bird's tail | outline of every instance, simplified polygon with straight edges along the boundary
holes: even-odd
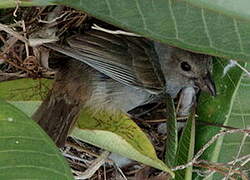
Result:
[[[51,137],[58,147],[64,146],[67,136],[70,130],[74,125],[77,118],[80,110],[84,103],[87,99],[89,90],[88,83],[88,78],[89,74],[88,70],[88,66],[82,63],[75,61],[70,61],[59,68],[52,88],[48,94],[46,98],[38,109],[33,116],[33,118],[44,130],[47,134]]]

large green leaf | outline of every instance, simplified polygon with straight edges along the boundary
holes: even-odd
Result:
[[[241,127],[246,128],[247,124],[250,124],[246,115],[250,111],[249,104],[249,98],[245,98],[249,93],[244,84],[246,84],[246,80],[241,80],[243,76],[242,70],[237,67],[230,69],[228,73],[224,77],[223,72],[225,67],[228,63],[228,61],[217,60],[214,64],[215,71],[214,76],[215,81],[217,86],[218,96],[214,98],[203,94],[200,100],[198,108],[198,120],[216,124],[226,125],[230,125],[234,127]],[[207,150],[202,157],[202,159],[206,159],[214,162],[218,161],[228,162],[232,160],[232,157],[236,156],[242,137],[238,135],[227,136],[223,143],[223,139],[220,139]],[[204,125],[200,125],[197,127],[196,146],[196,150],[198,150],[210,139],[217,133],[222,129],[219,127]],[[243,150],[243,154],[250,150],[249,139],[245,144]]]
[[[15,0],[2,0],[0,3],[0,8],[9,8],[16,7],[17,5],[17,3],[22,6],[40,6],[53,5],[53,4],[46,0],[19,0],[18,2]]]
[[[250,56],[250,48],[248,48],[250,44],[250,20],[248,7],[250,7],[250,2],[246,0],[237,0],[239,1],[230,0],[226,2],[222,0],[215,1],[203,0],[184,0],[180,1],[172,0],[125,0],[76,0],[34,0],[29,2],[30,4],[37,5],[61,4],[70,6],[84,11],[102,20],[129,30],[153,39],[186,49],[207,54],[236,59],[242,59],[248,61]],[[13,0],[0,2],[0,7],[15,7],[17,3]],[[27,5],[25,0],[23,5]]]
[[[223,8],[218,8],[216,12],[212,10],[211,6],[205,6],[204,3],[202,7],[196,6],[197,2],[193,3],[193,1],[159,0],[155,1],[135,0],[129,0],[125,1],[121,0],[109,0],[107,1],[93,0],[94,1],[82,0],[77,1],[73,0],[57,0],[56,3],[66,4],[67,5],[87,12],[92,15],[111,23],[138,33],[151,38],[177,46],[182,48],[214,55],[231,58],[249,60],[250,50],[248,47],[250,42],[250,26],[249,22],[236,17],[223,14]],[[241,7],[245,5],[242,0],[238,0],[236,7]],[[235,7],[229,6],[236,11]],[[238,13],[243,9],[239,8]]]
[[[57,148],[46,134],[42,130],[37,124],[26,115],[11,105],[7,103],[0,99],[0,168],[0,179],[52,179],[68,180],[73,178],[72,174],[68,165],[64,158],[61,155]]]
[[[173,172],[160,160],[157,158],[156,153],[153,146],[147,137],[135,123],[126,115],[120,112],[111,112],[103,111],[93,112],[93,110],[83,110],[80,115],[80,118],[77,122],[77,128],[74,129],[72,135],[81,139],[84,141],[97,146],[105,149],[109,151],[114,152],[129,158],[143,163],[161,170],[168,172],[173,176]]]

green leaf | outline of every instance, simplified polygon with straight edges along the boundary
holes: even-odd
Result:
[[[249,112],[249,98],[245,98],[248,92],[245,88],[242,78],[243,74],[241,69],[237,67],[231,68],[225,76],[223,75],[223,71],[225,67],[228,63],[228,61],[217,59],[214,63],[214,72],[213,77],[216,83],[218,95],[214,98],[203,94],[199,100],[200,100],[198,107],[198,120],[200,121],[222,125],[230,125],[234,127],[242,127],[246,128],[246,124],[250,124],[245,115]],[[223,137],[219,140],[208,149],[203,155],[200,159],[205,159],[211,161],[216,162],[223,159],[228,162],[232,160],[232,157],[236,156],[236,152],[239,147],[242,137],[238,135],[231,135],[226,138],[231,137],[229,141],[230,143],[233,142],[234,147],[228,148],[229,147],[226,140],[223,144]],[[222,129],[220,127],[204,125],[198,125],[196,135],[196,151],[197,151],[216,134]],[[249,145],[246,144],[243,151],[249,150]],[[235,114],[236,112],[239,114],[238,119]],[[240,113],[239,109],[243,110]],[[229,151],[231,153],[224,153]],[[243,67],[245,65],[242,63]]]
[[[195,107],[192,107],[187,123],[185,127],[181,136],[179,144],[178,143],[178,148],[176,156],[176,160],[175,164],[178,165],[183,165],[187,163],[192,160],[194,154],[195,140]],[[192,178],[192,166],[188,167],[183,170],[179,170],[175,172],[176,176],[175,180],[191,180]]]
[[[63,180],[74,179],[67,163],[58,150],[58,149],[50,139],[40,128],[37,124],[26,115],[11,105],[7,103],[0,99],[0,137],[1,141],[0,146],[0,179],[52,179],[58,179]]]
[[[9,101],[7,102],[11,104],[20,110],[24,113],[29,117],[31,117],[36,110],[37,110],[41,103],[41,101]]]
[[[238,1],[232,0],[227,0],[225,4],[225,1],[223,0],[218,0],[214,1],[208,0],[183,0],[186,2],[192,4],[201,8],[206,8],[212,11],[217,11],[218,13],[222,13],[229,16],[235,17],[238,19],[249,21],[250,17],[250,12],[248,7],[250,6],[250,1],[248,0],[242,0]]]
[[[40,101],[40,100],[45,98],[48,92],[48,91],[51,87],[53,81],[52,80],[44,79],[38,79],[34,80],[34,79],[23,78],[23,79],[14,80],[2,82],[0,84],[0,98],[10,101]]]
[[[19,5],[24,6],[40,6],[53,5],[53,4],[46,0],[19,0]],[[1,1],[0,4],[0,9],[3,8],[12,8],[17,6],[17,1],[13,0],[3,0],[5,1]]]
[[[169,96],[168,95],[165,101],[166,101],[166,109],[167,113],[166,117],[167,121],[167,132],[166,147],[165,158],[165,162],[168,166],[173,167],[175,164],[176,155],[178,142],[178,134],[177,129],[178,131],[177,122],[175,108],[174,103],[171,97]]]
[[[94,112],[90,110],[85,110],[80,113],[80,118],[77,122],[78,127],[74,129],[72,135],[83,140],[84,141],[97,146],[116,153],[129,158],[143,163],[156,168],[167,172],[174,176],[174,173],[160,160],[157,157],[153,146],[146,136],[136,124],[127,116],[120,112],[112,112],[102,111]]]
[[[85,0],[81,0],[77,1],[73,0],[68,0],[66,1],[60,0],[54,2],[68,5],[77,9],[80,9],[98,18],[132,31],[153,39],[186,49],[213,55],[236,59],[240,59],[249,60],[250,54],[249,43],[250,45],[250,17],[247,21],[223,14],[223,8],[218,9],[221,11],[213,11],[205,5],[201,8],[191,1],[187,2],[183,1],[169,0],[145,1],[146,0],[129,0],[125,1],[121,0],[115,0],[103,1],[95,0],[91,1]],[[243,7],[242,0],[238,0],[236,7]]]
[[[52,85],[53,80],[43,79],[36,79],[22,78],[24,79],[20,79],[14,80],[1,82],[0,85],[0,98],[1,98],[7,101],[25,113],[30,117],[32,116],[32,115],[41,103],[41,100],[45,98],[48,92]]]
[[[181,1],[171,0],[157,0],[153,1],[137,0],[108,0],[104,1],[96,0],[43,0],[33,0],[30,4],[37,5],[43,5],[60,4],[69,6],[86,12],[93,16],[112,24],[137,33],[147,37],[179,47],[206,54],[234,59],[240,59],[249,61],[250,53],[250,48],[248,48],[250,44],[250,17],[248,7],[250,7],[250,2],[247,0],[230,0],[226,3],[222,0],[213,1],[205,0],[185,0]],[[13,0],[8,2],[10,7],[15,7],[17,3]],[[6,7],[6,2],[1,2],[0,7]],[[25,0],[23,4],[26,5]]]
[[[239,83],[238,89],[236,91],[233,100],[231,112],[228,114],[228,118],[226,122],[223,124],[237,128],[243,128],[245,129],[250,127],[250,112],[249,103],[250,95],[249,97],[250,87],[250,81],[249,76],[243,75]],[[240,157],[250,154],[250,139],[248,136],[245,140],[244,134],[240,133],[235,133],[237,134],[233,134],[225,136],[220,139],[217,144],[219,144],[221,149],[218,158],[218,162],[226,163],[227,162],[234,160],[237,156]],[[249,162],[244,166],[246,170],[250,169],[250,162]],[[215,179],[221,179],[221,175],[220,177],[217,173],[214,178]],[[250,70],[250,66],[248,64],[247,69]]]

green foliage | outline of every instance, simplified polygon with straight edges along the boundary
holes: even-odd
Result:
[[[175,163],[177,149],[178,141],[178,131],[176,115],[174,104],[174,103],[170,96],[167,96],[166,100],[166,109],[167,113],[166,117],[167,121],[167,137],[166,142],[165,159],[165,163],[171,167],[174,167]]]
[[[160,160],[158,159],[155,151],[153,146],[147,137],[137,125],[126,115],[120,112],[108,112],[106,111],[92,112],[96,110],[83,110],[80,115],[80,117],[77,122],[77,128],[74,129],[72,135],[83,140],[84,141],[97,146],[105,149],[119,154],[129,158],[143,163],[161,170],[169,172],[173,177],[173,172]]]
[[[230,69],[226,75],[223,75],[224,68],[230,62],[225,60],[219,59],[214,60],[214,72],[213,77],[216,83],[218,93],[218,97],[210,97],[205,94],[203,94],[199,100],[198,111],[198,121],[206,122],[211,123],[215,125],[228,125],[237,128],[246,128],[250,124],[249,117],[244,115],[249,112],[249,98],[245,98],[248,96],[248,91],[246,91],[246,87],[244,84],[250,80],[245,77],[243,82],[244,75],[242,70],[236,67]],[[214,144],[203,154],[202,159],[204,159],[215,162],[228,162],[233,160],[239,150],[240,144],[242,140],[243,135],[235,134],[234,135],[226,136],[223,142],[223,137]],[[195,147],[197,151],[216,134],[223,128],[217,127],[219,126],[198,125],[196,133],[196,147]],[[249,139],[247,139],[243,144],[243,149],[239,156],[245,155],[250,152]],[[244,63],[241,64],[244,66]]]
[[[40,101],[40,100],[45,98],[49,89],[50,89],[53,81],[45,79],[38,80],[28,79],[17,79],[19,80],[14,80],[2,82],[0,84],[0,97],[9,101]]]
[[[242,75],[242,70],[238,68],[234,68],[229,71],[224,77],[223,75],[223,71],[225,67],[229,62],[224,60],[219,59],[214,60],[214,72],[213,77],[215,81],[217,89],[217,97],[211,97],[206,94],[202,94],[199,100],[198,109],[198,121],[208,122],[222,125],[227,122],[231,112],[232,105],[235,99],[235,93],[237,93],[240,82]],[[221,128],[219,127],[210,126],[202,125],[197,126],[197,135],[196,137],[197,141],[197,145],[196,150],[200,149],[211,137],[218,133]],[[214,157],[214,155],[212,152],[207,151],[206,155],[204,155],[207,159],[209,155]],[[218,154],[218,151],[213,152]]]
[[[193,107],[190,114],[187,122],[182,134],[180,141],[178,145],[178,149],[177,151],[175,165],[184,165],[191,161],[194,155],[195,139],[195,107]],[[186,169],[177,171],[175,180],[188,180],[192,179],[192,166],[191,166],[187,168]]]
[[[17,177],[20,179],[55,179],[66,180],[73,179],[70,169],[67,163],[60,153],[57,148],[51,140],[41,129],[41,128],[26,115],[22,112],[13,106],[7,103],[0,99],[0,137],[1,141],[0,146],[0,179],[16,179]]]
[[[237,1],[231,0],[225,4],[222,0],[215,1],[203,0],[187,0],[183,1],[167,0],[148,1],[140,0],[111,0],[107,1],[91,0],[93,1],[85,0],[34,0],[32,1],[22,1],[21,5],[27,6],[34,5],[41,5],[62,4],[82,10],[100,19],[150,38],[157,40],[186,49],[216,56],[237,59],[248,60],[250,56],[250,49],[248,48],[250,43],[250,17],[248,7],[250,6],[250,2],[246,0],[239,0]],[[14,0],[0,1],[0,8],[15,7],[16,3]]]
[[[82,10],[97,18],[152,39],[158,40],[178,47],[201,53],[233,59],[249,61],[250,53],[250,13],[249,9],[250,5],[250,1],[246,0],[227,0],[226,4],[224,0],[210,1],[212,0],[184,0],[180,1],[172,0],[157,0],[153,1],[137,0],[110,0],[106,1],[94,0],[34,0],[30,1],[21,1],[21,6],[62,4]],[[214,72],[213,77],[215,80],[218,92],[218,96],[214,98],[203,94],[200,99],[198,106],[198,121],[228,125],[240,128],[247,128],[250,123],[249,112],[249,78],[243,77],[242,71],[236,67],[232,68],[224,77],[223,71],[228,62],[217,58],[214,64]],[[80,137],[91,143],[116,152],[166,171],[170,170],[156,157],[152,146],[143,133],[126,117],[122,116],[116,118],[127,119],[122,123],[117,123],[110,127],[110,122],[106,121],[101,127],[97,128],[94,121],[89,121],[93,117],[88,117],[88,127],[83,127],[82,123],[87,119],[79,121],[79,127],[74,130],[73,135]],[[179,165],[188,161],[193,153],[193,147],[198,151],[205,143],[222,128],[216,127],[200,125],[196,126],[196,140],[194,146],[194,124],[193,119],[188,122],[186,129],[180,141],[177,154],[180,155],[177,161]],[[237,155],[241,141],[244,140],[240,154],[240,157],[250,152],[249,139],[237,134],[222,138],[218,141],[206,151],[202,158],[207,160],[225,162],[231,161],[233,156]],[[33,106],[34,100],[38,100],[44,95],[34,95],[36,90],[31,88],[27,91],[20,92],[18,95],[11,87],[17,87],[14,81],[9,85],[0,82],[0,96],[13,101],[20,108],[25,110],[30,115],[37,105]],[[174,116],[170,116],[171,120],[168,132],[173,136],[168,140],[169,146],[166,155],[167,163],[172,166],[177,146],[176,125]],[[136,136],[135,141],[130,140],[128,131],[123,129],[116,131],[118,125],[122,127],[133,126],[136,130],[133,137]],[[192,167],[181,172],[177,172],[177,178],[190,179]],[[0,8],[15,7],[17,2],[13,0],[0,1]],[[15,82],[19,83],[19,90],[29,84],[27,80],[19,80]],[[121,149],[116,149],[120,146],[111,143],[116,141],[122,144]],[[146,147],[147,150],[140,150],[139,146]],[[134,153],[129,154],[125,147],[126,147]],[[34,131],[26,129],[27,133],[32,133]],[[113,138],[111,142],[107,140],[109,136]],[[12,133],[19,133],[15,128]],[[30,105],[34,108],[26,110]],[[144,143],[138,144],[142,138]],[[22,103],[30,104],[24,107]],[[6,131],[0,131],[2,134]],[[221,178],[216,176],[215,179]],[[175,112],[172,108],[171,112]],[[183,153],[187,155],[181,156]],[[103,138],[108,141],[103,141]]]
[[[74,0],[60,1],[51,1],[58,3],[67,5],[84,11],[98,18],[153,39],[186,49],[212,55],[236,59],[249,60],[250,51],[249,47],[250,41],[250,28],[249,17],[248,21],[232,16],[228,16],[227,13],[223,14],[225,8],[217,6],[217,11],[213,11],[210,6],[206,7],[204,2],[202,8],[196,5],[198,1],[192,1],[160,0],[154,1],[136,0],[138,1],[130,0],[125,1],[121,0],[115,0],[103,1],[95,0],[91,1],[85,0],[76,1]],[[230,8],[236,9],[240,12],[245,4],[245,0],[238,0],[236,6],[226,6]]]

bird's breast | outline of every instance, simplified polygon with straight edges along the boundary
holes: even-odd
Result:
[[[114,111],[115,110],[120,110],[124,112],[127,112],[132,109],[140,105],[141,105],[148,100],[151,94],[143,89],[138,88],[125,85],[122,84],[112,79],[107,77],[103,79],[103,75],[99,74],[96,74],[93,78],[91,82],[92,83],[91,85],[93,88],[91,96],[87,102],[86,101],[86,106],[92,108],[96,110],[101,110],[105,109]]]

